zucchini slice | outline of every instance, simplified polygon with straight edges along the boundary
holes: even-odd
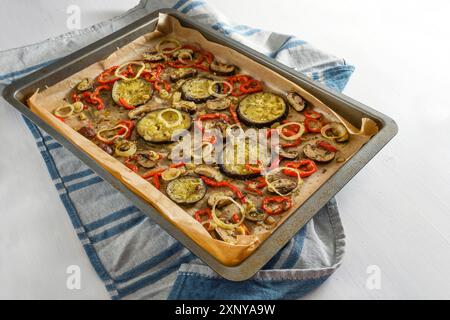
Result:
[[[137,80],[127,81],[120,80],[115,82],[112,91],[112,97],[115,103],[120,105],[119,99],[123,98],[129,105],[138,106],[143,104],[150,100],[152,93],[152,88],[151,84],[146,81],[142,79],[135,79]]]
[[[192,119],[188,113],[169,108],[160,109],[147,113],[137,124],[137,133],[146,141],[152,143],[172,143],[172,135],[178,131],[191,129]],[[175,110],[175,112],[168,112],[168,110],[172,111]],[[181,115],[181,118],[175,114]],[[162,117],[164,121],[160,121]]]
[[[167,184],[166,191],[169,198],[173,201],[178,204],[193,204],[201,200],[206,195],[207,188],[202,179],[198,177],[192,176],[184,176],[171,181]]]
[[[236,111],[239,118],[245,125],[259,128],[264,127],[268,127],[275,123],[283,120],[287,117],[289,110],[283,98],[276,94],[268,92],[261,92],[249,95],[241,101]]]
[[[188,80],[183,84],[181,88],[182,94],[182,99],[184,100],[191,101],[195,103],[202,103],[210,99],[215,98],[215,97],[209,93],[209,88],[214,81],[206,78],[194,78]],[[215,91],[218,91],[216,85]]]

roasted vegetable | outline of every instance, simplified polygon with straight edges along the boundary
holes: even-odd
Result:
[[[284,158],[287,159],[296,159],[299,155],[299,151],[295,150],[293,150],[287,151],[283,149],[285,148],[280,147],[278,151],[279,156]]]
[[[160,160],[160,155],[154,151],[150,150],[147,150],[143,151],[138,151],[136,154],[136,160],[139,165],[145,168],[149,169],[153,168],[157,165],[159,158]]]
[[[136,143],[133,141],[125,140],[121,140],[116,143],[115,150],[115,154],[120,157],[129,157],[135,154],[135,153],[137,149]]]
[[[131,119],[137,119],[144,115],[144,114],[149,112],[155,109],[155,106],[151,104],[145,104],[129,111],[128,113],[128,117]]]
[[[244,148],[240,148],[237,143],[232,147],[227,145],[219,156],[219,159],[222,159],[221,163],[218,164],[221,172],[227,176],[232,178],[245,180],[255,178],[259,176],[260,172],[257,170],[251,170],[247,164],[249,163],[250,159],[250,153],[253,155],[260,155],[259,150],[260,146],[256,145],[252,146],[248,142],[244,144]],[[263,166],[267,166],[270,162],[270,155],[266,155],[266,159],[259,159],[258,162]],[[243,156],[239,156],[242,151],[244,152]],[[244,163],[241,161],[244,160]]]
[[[145,116],[138,122],[136,127],[138,133],[145,141],[153,143],[171,143],[173,134],[182,130],[188,130],[192,123],[190,115],[188,113],[169,108],[167,109],[161,109],[152,111]]]
[[[287,94],[286,98],[290,106],[298,112],[301,112],[306,107],[306,103],[304,99],[297,93],[296,92],[292,92],[288,94]]]
[[[165,181],[171,181],[178,178],[182,173],[182,170],[179,168],[170,168],[161,173],[161,178]]]
[[[345,126],[341,123],[337,122],[331,122],[321,128],[321,132],[322,136],[326,138],[331,140],[335,140],[337,142],[344,142],[348,140],[349,139],[349,135],[347,130]]]
[[[204,78],[194,78],[186,81],[181,87],[182,95],[183,100],[191,101],[197,103],[201,103],[213,98],[215,97],[209,93],[209,88],[213,80],[208,79]]]
[[[84,126],[78,130],[78,134],[79,133],[88,139],[90,139],[90,140],[96,137],[96,132],[94,128],[89,126]]]
[[[214,179],[219,182],[223,180],[223,176],[222,175],[219,171],[212,167],[207,165],[198,165],[194,170],[194,172],[200,175],[206,176],[206,177]]]
[[[254,210],[249,210],[245,212],[245,218],[248,220],[256,222],[264,221],[267,218],[268,214],[264,212],[256,209]]]
[[[283,194],[288,194],[293,190],[297,188],[297,182],[289,179],[281,178],[283,179],[278,179],[271,182],[268,188],[268,191],[272,193]]]
[[[235,72],[237,68],[235,65],[222,63],[216,60],[215,60],[211,63],[210,68],[210,70],[217,75],[222,76],[229,76],[234,75]]]
[[[174,69],[174,70],[170,72],[170,79],[172,82],[176,82],[179,80],[193,77],[197,75],[197,70],[193,68],[177,68],[179,69]]]
[[[82,92],[86,91],[94,89],[93,88],[94,82],[93,80],[88,78],[85,78],[77,84],[76,88],[77,92]]]
[[[312,143],[308,143],[303,147],[303,151],[305,155],[305,156],[312,160],[320,162],[328,162],[334,159],[336,152],[328,150],[325,148],[321,147],[316,143],[310,142]],[[324,141],[322,141],[326,143],[328,142]]]
[[[289,110],[283,98],[280,96],[273,93],[265,92],[258,93],[252,94],[244,98],[240,103],[236,111],[240,121],[249,126],[261,128],[262,127],[268,127],[277,122],[284,120],[287,116]]]
[[[135,107],[143,104],[147,102],[151,97],[152,93],[152,89],[151,84],[146,81],[142,79],[137,79],[129,81],[120,80],[115,82],[113,88],[112,93],[112,97],[115,103],[119,105],[123,105],[123,100],[128,105]],[[119,100],[124,99],[121,101]]]
[[[206,107],[211,110],[218,111],[224,110],[229,108],[232,103],[230,99],[228,98],[224,98],[220,99],[208,100],[206,103]]]
[[[211,207],[217,202],[216,207],[219,208],[230,204],[233,202],[229,199],[234,197],[234,193],[229,190],[225,190],[227,191],[223,191],[213,192],[208,198],[207,204]]]
[[[156,52],[148,52],[143,54],[143,59],[148,62],[152,63],[161,62],[165,61],[165,57],[162,53]]]
[[[199,201],[205,196],[207,189],[206,185],[204,183],[201,178],[190,176],[184,176],[177,179],[173,180],[168,183],[166,188],[166,192],[170,199],[179,204],[191,204],[195,203]]]
[[[190,101],[185,101],[181,100],[179,101],[173,102],[172,106],[176,109],[182,111],[192,114],[196,112],[197,108],[197,106],[194,102]]]

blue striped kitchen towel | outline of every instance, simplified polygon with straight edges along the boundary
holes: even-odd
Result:
[[[221,278],[128,201],[125,197],[95,174],[82,162],[35,125],[24,119],[32,133],[79,238],[92,264],[113,299],[298,299],[325,281],[341,264],[344,253],[344,233],[334,199],[327,204],[311,221],[250,280],[238,283],[227,281]],[[174,8],[219,31],[281,62],[338,91],[343,89],[354,69],[343,60],[317,50],[307,43],[294,37],[266,31],[232,23],[204,1],[180,0],[142,0],[136,7],[118,17],[83,30],[76,31],[36,44],[0,53],[0,82],[3,86],[68,54],[113,32],[155,10],[162,8]]]

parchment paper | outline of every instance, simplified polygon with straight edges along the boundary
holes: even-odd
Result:
[[[129,169],[114,157],[109,155],[89,140],[85,138],[70,127],[53,116],[52,111],[58,107],[67,104],[64,99],[78,82],[87,77],[94,78],[106,69],[114,65],[120,65],[128,61],[140,59],[141,54],[152,48],[165,36],[175,37],[185,42],[194,43],[211,52],[221,60],[238,65],[241,69],[241,73],[250,74],[255,78],[263,81],[272,90],[282,92],[296,91],[329,119],[333,118],[346,126],[350,134],[350,140],[341,150],[340,156],[347,160],[369,140],[371,136],[379,132],[376,123],[369,119],[362,119],[361,129],[356,128],[329,108],[319,100],[300,87],[247,57],[227,47],[206,40],[198,31],[181,26],[176,19],[164,14],[160,14],[156,30],[139,38],[116,51],[104,60],[94,64],[51,87],[35,93],[28,101],[30,108],[34,112],[131,189],[154,207],[171,223],[186,234],[223,264],[231,266],[239,264],[255,250],[274,230],[256,235],[244,236],[239,236],[237,244],[231,244],[215,239],[184,209],[174,203],[151,184]],[[293,198],[294,205],[290,211],[284,214],[278,225],[282,223],[309,197],[344,164],[334,161],[326,165],[326,171],[310,176],[301,188],[299,194]]]

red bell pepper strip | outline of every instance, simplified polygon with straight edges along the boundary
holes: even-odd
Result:
[[[338,150],[334,146],[327,142],[323,141],[317,141],[316,144],[317,146],[326,150],[330,152],[337,152]]]
[[[219,182],[215,180],[208,178],[204,176],[201,176],[201,178],[208,186],[217,187],[226,187],[230,189],[237,197],[242,203],[246,203],[246,201],[245,197],[239,189],[228,181],[221,181]]]
[[[310,118],[306,118],[304,122],[306,131],[308,132],[317,133],[321,131],[321,124],[319,120]]]
[[[245,188],[246,191],[262,196],[263,194],[263,192],[262,191],[247,185]]]
[[[236,123],[234,124],[240,124],[240,122],[237,115],[236,110],[236,106],[233,104],[231,104],[229,108],[229,110],[234,122]]]
[[[141,175],[142,178],[147,179],[154,176],[155,175],[156,175],[160,174],[166,170],[164,167],[163,169],[153,170],[147,172]]]
[[[159,93],[162,90],[161,85],[164,85],[164,89],[168,92],[170,92],[171,88],[170,84],[167,81],[163,80],[156,80],[154,83],[154,87]]]
[[[234,215],[233,213],[232,219],[234,223],[238,223],[240,220],[240,219],[237,213],[235,213]]]
[[[288,210],[292,207],[292,201],[290,197],[282,196],[273,196],[271,197],[265,197],[263,200],[262,207],[261,207],[267,214],[272,215],[277,215]],[[278,205],[277,206],[273,208],[272,208],[268,206],[274,203]]]
[[[322,117],[322,114],[312,110],[310,111],[306,110],[304,113],[304,115],[307,119],[318,120]]]
[[[198,210],[194,213],[194,217],[198,222],[202,222],[202,220],[201,216],[205,216],[205,215],[209,218],[207,219],[212,219],[212,212],[210,208],[207,208]]]
[[[91,94],[90,99],[92,103],[97,105],[97,110],[101,110],[104,109],[104,103],[103,99],[100,98],[100,97],[93,95],[92,96]]]
[[[299,138],[293,141],[294,142],[285,143],[281,144],[281,147],[286,148],[296,147],[297,146],[301,144],[302,140],[303,139]]]
[[[133,157],[130,157],[126,159],[124,163],[125,165],[126,166],[133,171],[133,172],[138,173],[138,167],[134,164],[131,163],[131,162],[133,159]]]
[[[304,159],[306,160],[294,161],[285,163],[284,166],[300,170],[299,174],[301,178],[305,178],[310,176],[317,171],[317,167],[314,161],[308,159]],[[294,171],[288,169],[284,169],[283,172],[286,175],[294,177],[297,177],[297,173]]]
[[[221,119],[228,123],[230,123],[229,117],[225,114],[217,113],[213,113],[215,114],[206,114],[202,115],[197,119],[200,121],[210,120],[217,119]]]
[[[255,93],[263,90],[263,88],[261,82],[257,80],[253,79],[250,80],[240,85],[240,91],[246,94],[253,93]]]
[[[161,186],[160,187],[160,183],[159,176],[160,178],[161,174],[155,174],[153,177],[153,184],[155,187],[156,188],[159,190]]]
[[[120,98],[119,100],[119,104],[127,110],[131,110],[135,109],[135,107],[129,104],[128,103],[124,98]]]
[[[114,66],[110,68],[101,73],[97,78],[97,82],[101,84],[111,84],[119,80],[119,78],[114,76],[114,74],[115,70],[120,66]],[[112,74],[112,78],[111,76]]]
[[[126,126],[128,129],[127,134],[123,137],[126,139],[127,139],[131,136],[133,128],[134,128],[134,122],[130,120],[123,120],[118,123],[118,124],[122,124]],[[118,135],[120,135],[124,134],[126,129],[123,128],[118,131]]]

